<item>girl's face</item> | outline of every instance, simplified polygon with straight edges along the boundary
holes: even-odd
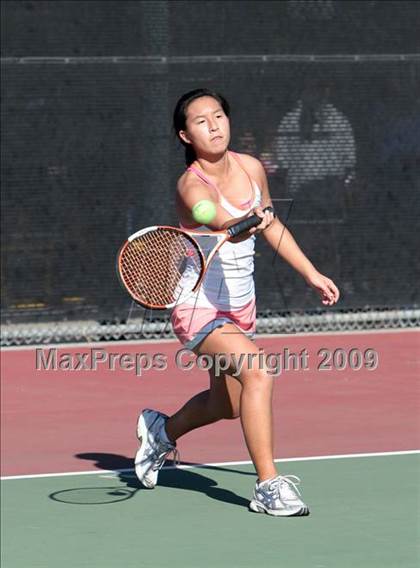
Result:
[[[186,128],[178,133],[184,142],[192,144],[198,156],[203,155],[219,155],[225,152],[230,142],[230,125],[229,120],[224,112],[220,103],[215,98],[205,96],[197,99],[190,103],[186,111]]]

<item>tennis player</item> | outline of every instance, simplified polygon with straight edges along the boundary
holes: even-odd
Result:
[[[185,148],[187,169],[178,181],[176,198],[177,210],[181,227],[203,230],[220,230],[255,213],[261,217],[262,223],[234,241],[225,244],[211,264],[199,291],[173,309],[171,319],[174,331],[182,344],[198,355],[225,356],[230,368],[218,375],[211,368],[209,389],[196,395],[171,417],[147,408],[139,416],[137,433],[141,444],[134,460],[137,477],[149,489],[156,485],[159,471],[168,455],[176,451],[176,443],[179,438],[194,429],[225,419],[240,418],[247,447],[258,476],[250,506],[250,510],[277,516],[291,516],[308,515],[309,509],[302,499],[298,486],[300,478],[278,474],[273,457],[272,404],[273,378],[256,355],[261,352],[252,339],[256,329],[255,291],[253,278],[255,237],[261,234],[276,252],[296,270],[319,295],[324,305],[330,306],[338,302],[339,292],[332,280],[318,272],[298,246],[290,233],[271,212],[263,212],[263,208],[272,205],[266,175],[261,162],[249,155],[235,153],[229,150],[230,136],[229,105],[221,95],[206,89],[198,89],[181,96],[174,111],[174,128],[179,139]],[[211,200],[216,206],[216,215],[208,226],[197,226],[191,210],[200,200]],[[234,364],[242,354],[247,363],[239,368]]]

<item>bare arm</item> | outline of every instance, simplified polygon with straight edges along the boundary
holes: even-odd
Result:
[[[281,257],[304,278],[307,279],[316,269],[299,247],[289,230],[276,218],[275,218],[271,225],[263,231],[263,235],[268,243],[277,253]]]
[[[319,272],[305,255],[296,242],[289,230],[282,224],[278,218],[272,219],[269,215],[262,212],[262,209],[272,204],[268,186],[267,178],[263,167],[261,163],[254,159],[251,165],[254,169],[254,175],[259,181],[262,194],[262,207],[255,212],[265,217],[265,222],[255,232],[261,232],[268,243],[276,252],[280,256],[305,279],[308,285],[312,287],[319,294],[324,305],[333,305],[339,300],[339,291],[333,281]]]
[[[209,187],[205,186],[192,175],[188,176],[184,175],[179,179],[176,196],[176,207],[179,220],[183,226],[194,228],[197,224],[194,220],[192,214],[193,206],[199,201],[204,199],[212,201],[216,207],[216,215],[212,221],[207,224],[208,229],[216,231],[227,229],[232,225],[248,217],[251,213],[239,218],[234,218],[224,209],[219,205],[219,197],[216,191]],[[232,242],[240,242],[249,238],[251,234],[256,230],[252,229],[233,239]],[[261,225],[263,229],[267,223],[264,221]]]

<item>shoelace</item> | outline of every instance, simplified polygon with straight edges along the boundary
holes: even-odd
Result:
[[[169,456],[172,452],[173,456],[173,462],[175,466],[180,465],[180,457],[179,452],[176,447],[170,447],[161,452],[154,452],[152,456],[151,456],[154,461],[152,468],[153,471],[157,471],[161,469],[165,461],[167,456]]]
[[[274,479],[269,485],[268,490],[272,493],[276,492],[280,495],[280,486],[285,487],[287,491],[288,497],[297,498],[293,490],[300,496],[301,494],[298,488],[298,484],[300,484],[300,478],[294,475],[289,475],[287,476],[279,476]]]

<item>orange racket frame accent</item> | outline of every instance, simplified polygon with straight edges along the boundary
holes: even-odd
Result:
[[[191,291],[190,295],[194,293],[200,285],[203,279],[208,266],[214,256],[223,244],[231,238],[228,230],[205,232],[192,230],[190,231],[171,226],[161,225],[144,228],[131,235],[119,250],[117,257],[117,272],[119,280],[122,286],[129,294],[135,302],[146,308],[158,310],[170,309],[176,305],[177,301],[165,305],[146,302],[143,298],[136,294],[125,276],[125,272],[123,269],[123,261],[124,255],[133,241],[145,235],[150,232],[160,229],[176,232],[188,239],[194,247],[199,257],[201,264],[201,270],[197,281]],[[206,237],[222,237],[206,258],[198,242],[194,239],[194,235]],[[155,260],[159,263],[159,258]]]

